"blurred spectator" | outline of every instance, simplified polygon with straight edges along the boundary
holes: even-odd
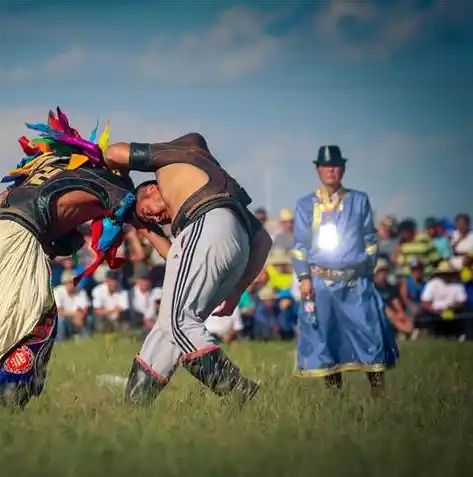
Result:
[[[291,210],[286,208],[281,210],[279,216],[279,232],[275,235],[272,248],[282,250],[288,253],[292,250],[294,242],[293,227],[293,222],[294,216]]]
[[[374,280],[375,286],[383,301],[385,306],[386,315],[396,330],[402,333],[409,333],[413,330],[412,321],[405,312],[400,296],[398,288],[388,282],[388,277],[390,269],[390,265],[389,261],[383,258],[378,259],[375,269]]]
[[[73,281],[75,274],[69,270],[62,273],[61,280],[62,284],[54,288],[54,293],[56,304],[58,311],[58,328],[56,341],[60,342],[64,341],[71,336],[75,336],[79,337],[88,336],[87,319],[90,307],[90,303],[85,291],[78,288]]]
[[[417,259],[414,259],[410,264],[410,274],[402,278],[400,282],[400,296],[408,314],[413,318],[419,315],[422,311],[421,304],[421,299],[422,293],[425,287],[425,283],[423,269],[421,262]]]
[[[473,312],[473,252],[465,257],[465,264],[466,266],[462,269],[461,274],[461,279],[465,287],[466,292],[467,296],[467,312]]]
[[[142,329],[146,332],[150,330],[155,324],[157,317],[157,303],[160,303],[162,295],[162,290],[158,288],[153,288],[149,270],[143,269],[136,278],[136,283],[127,295],[128,305],[120,314],[120,321],[134,329]]]
[[[469,252],[473,252],[473,232],[470,228],[470,216],[467,214],[459,214],[455,217],[456,229],[452,235],[451,241],[455,256],[452,260],[452,263],[457,270],[461,270],[463,266],[464,258]]]
[[[298,313],[298,307],[290,292],[284,291],[279,294],[279,299],[278,306],[279,310],[278,321],[280,338],[283,340],[289,340],[294,338],[296,334],[296,330]]]
[[[457,270],[447,261],[442,261],[436,269],[433,277],[426,284],[421,297],[422,303],[422,308],[429,313],[440,315],[443,319],[449,319],[453,318],[455,314],[465,309],[467,298],[465,288],[459,281],[459,276]]]
[[[396,241],[394,237],[392,228],[393,224],[393,218],[387,217],[380,221],[377,225],[378,237],[378,254],[380,258],[384,258],[390,261],[396,246]]]
[[[211,314],[206,320],[205,325],[206,329],[220,342],[225,343],[229,343],[236,339],[239,332],[243,331],[244,326],[238,306],[231,315],[222,317]]]
[[[95,321],[97,331],[105,333],[111,333],[118,330],[118,318],[121,312],[127,309],[127,299],[126,292],[122,291],[119,285],[120,273],[114,270],[109,270],[106,274],[105,282],[97,286],[92,290],[93,304],[93,310]]]
[[[277,339],[279,338],[278,313],[276,305],[276,301],[277,295],[271,286],[266,286],[258,291],[253,324],[253,339],[259,341],[267,341]]]
[[[416,258],[422,263],[425,276],[431,276],[435,268],[441,260],[441,257],[429,236],[425,234],[417,234],[417,229],[415,221],[408,219],[399,224],[399,244],[394,253],[394,261],[397,265],[399,274],[403,276],[409,275],[410,271],[409,263]]]
[[[427,234],[433,242],[438,252],[442,259],[447,260],[451,259],[454,255],[452,247],[449,238],[445,234],[445,229],[439,220],[432,217],[425,219],[425,228]]]
[[[293,277],[292,262],[288,253],[283,250],[277,249],[273,249],[268,258],[266,265],[266,271],[268,278],[268,284],[278,292],[291,290]]]
[[[258,207],[260,208],[255,209],[254,214],[256,218],[260,221],[264,227],[268,220],[268,215],[266,209],[262,207]]]
[[[468,253],[463,258],[463,267],[460,271],[460,277],[462,282],[466,283],[472,281],[473,277],[473,251],[472,251]]]

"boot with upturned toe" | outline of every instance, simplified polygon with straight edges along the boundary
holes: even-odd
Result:
[[[243,376],[242,375],[239,368],[225,355],[221,349],[215,349],[203,355],[184,359],[182,365],[191,375],[205,385],[219,396],[234,397],[241,406],[254,397],[260,388],[259,384]]]
[[[125,402],[135,405],[149,406],[153,403],[157,396],[164,388],[168,383],[165,381],[161,381],[154,376],[141,364],[139,360],[135,359],[132,366],[125,391]]]

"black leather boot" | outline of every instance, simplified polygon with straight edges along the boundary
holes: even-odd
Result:
[[[259,384],[249,379],[242,376],[239,368],[225,355],[221,349],[217,349],[209,352],[204,355],[189,359],[184,359],[182,364],[185,369],[194,377],[209,388],[216,394],[220,396],[235,396],[241,405],[254,397],[259,389]]]
[[[147,370],[140,363],[136,358],[133,362],[125,391],[125,402],[130,404],[147,406],[151,405],[161,390],[166,386],[167,382],[158,380]]]
[[[5,407],[13,411],[20,411],[24,409],[30,400],[33,394],[32,392],[30,383],[24,382],[20,382],[16,383],[12,382],[10,383],[6,383],[0,387],[0,404]]]

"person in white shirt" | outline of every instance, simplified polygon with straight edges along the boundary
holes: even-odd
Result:
[[[137,325],[145,331],[149,331],[154,325],[158,316],[157,313],[162,295],[162,290],[158,288],[153,288],[150,273],[149,271],[144,271],[138,275],[135,286],[133,287],[129,296],[132,301],[131,306],[128,308],[133,310],[129,318],[130,323],[133,327],[137,327]]]
[[[423,309],[429,313],[440,316],[445,319],[452,318],[459,312],[464,310],[467,300],[467,295],[464,285],[458,279],[458,273],[449,261],[443,261],[438,266],[433,277],[426,284],[421,296],[421,305]]]
[[[120,273],[114,270],[109,270],[106,275],[105,282],[95,287],[92,291],[92,299],[94,317],[96,320],[96,327],[99,332],[112,332],[117,331],[119,315],[128,308],[127,293],[121,290],[119,283]]]
[[[464,259],[467,254],[473,252],[473,232],[470,228],[471,223],[469,214],[458,214],[455,219],[457,228],[452,235],[451,242],[455,255],[455,257],[450,261],[457,270],[461,270],[464,266]]]
[[[215,316],[214,313],[218,311],[219,307],[217,307],[211,315],[205,320],[205,326],[210,333],[220,341],[224,343],[229,343],[237,338],[238,333],[244,329],[244,325],[241,316],[239,307],[236,307],[231,316]]]
[[[80,289],[73,283],[74,275],[72,271],[66,270],[62,275],[61,280],[61,284],[53,289],[54,293],[56,305],[58,309],[58,330],[56,340],[59,342],[67,340],[69,334],[73,333],[76,336],[88,336],[87,321],[90,305],[89,300],[85,291]]]

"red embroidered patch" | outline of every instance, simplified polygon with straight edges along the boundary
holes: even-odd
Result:
[[[22,346],[13,352],[5,361],[4,366],[4,370],[9,373],[14,374],[24,374],[31,370],[33,366],[34,362],[34,355],[32,351],[26,346]]]

